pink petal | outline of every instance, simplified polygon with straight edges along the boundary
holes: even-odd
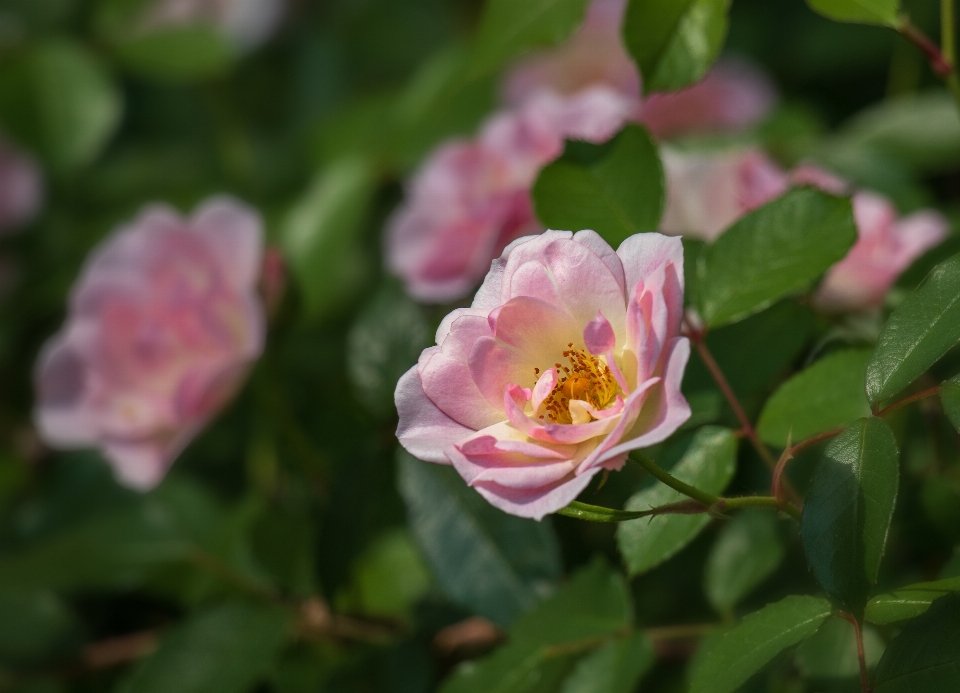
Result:
[[[616,342],[616,338],[612,327],[607,319],[603,316],[602,312],[598,310],[595,318],[588,322],[583,331],[583,341],[588,351],[596,355],[601,355],[611,351],[615,348]]]
[[[402,446],[415,457],[426,461],[444,464],[451,463],[443,451],[472,435],[476,431],[458,423],[441,411],[424,393],[420,377],[415,366],[405,373],[399,380],[395,394],[395,400],[399,416],[397,437]]]
[[[254,287],[258,281],[262,264],[263,244],[263,223],[258,211],[231,197],[213,197],[196,211],[190,221],[190,225],[208,244],[212,252],[220,263],[225,278],[239,291],[247,291]]]
[[[180,450],[172,451],[166,446],[154,441],[109,441],[103,447],[103,454],[111,465],[118,480],[124,485],[139,491],[147,491],[157,486],[163,478]]]

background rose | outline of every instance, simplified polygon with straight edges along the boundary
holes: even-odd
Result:
[[[38,212],[43,200],[43,184],[41,171],[37,163],[29,156],[16,148],[6,140],[0,139],[0,234],[11,231],[28,222]]]
[[[256,212],[236,201],[220,198],[208,201],[187,220],[166,206],[148,206],[132,223],[119,229],[92,254],[71,294],[67,324],[44,348],[37,366],[36,422],[44,441],[57,448],[99,446],[123,483],[142,490],[156,485],[189,440],[233,396],[251,363],[263,350],[265,324],[262,305],[255,291],[261,264],[261,222]]]
[[[899,218],[896,208],[888,199],[867,191],[856,193],[853,198],[853,208],[858,231],[858,240],[846,257],[830,269],[814,297],[815,302],[820,308],[830,311],[854,310],[880,306],[887,292],[904,270],[925,251],[940,243],[948,234],[949,224],[944,216],[931,210],[924,210]]]
[[[406,449],[423,460],[453,465],[464,479],[495,506],[509,513],[538,519],[569,504],[601,469],[621,469],[629,450],[650,446],[667,438],[691,415],[679,388],[689,351],[688,339],[679,336],[683,305],[683,253],[680,241],[653,233],[628,238],[615,253],[595,232],[546,231],[542,236],[518,239],[495,262],[470,308],[456,310],[445,318],[437,333],[437,345],[424,351],[417,366],[406,373],[397,385],[396,402],[401,417],[397,436]]]
[[[200,23],[206,23],[215,26],[236,42],[241,49],[252,49],[267,40],[276,29],[284,14],[286,0],[159,0],[146,12],[143,23],[149,29]]]

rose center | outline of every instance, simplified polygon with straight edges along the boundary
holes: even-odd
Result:
[[[614,401],[620,389],[613,374],[603,358],[594,355],[584,349],[574,348],[572,343],[561,353],[570,365],[565,366],[558,362],[553,365],[557,372],[557,382],[552,391],[544,400],[538,417],[557,423],[572,424],[573,420],[570,410],[570,401],[575,400],[586,402],[597,410],[604,409]],[[535,374],[539,377],[541,370],[535,368]]]

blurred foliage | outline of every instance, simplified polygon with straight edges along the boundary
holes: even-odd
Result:
[[[849,470],[814,470],[823,448],[799,453],[790,480],[835,518],[853,513],[847,535],[828,524],[801,541],[794,524],[758,510],[735,518],[672,514],[614,526],[556,517],[539,523],[507,516],[487,504],[450,469],[421,462],[398,450],[393,392],[398,377],[414,364],[446,311],[415,304],[383,270],[381,232],[408,175],[438,142],[471,133],[496,106],[498,72],[513,59],[564,38],[584,16],[584,0],[291,0],[275,37],[246,51],[208,26],[135,32],[138,3],[116,0],[0,0],[0,128],[41,160],[46,176],[46,205],[28,229],[0,240],[0,258],[16,262],[18,282],[0,295],[0,690],[21,693],[463,692],[840,692],[860,689],[848,623],[835,617],[816,580],[832,566],[809,563],[802,543],[834,543],[858,581],[835,590],[868,620],[867,660],[877,673],[877,693],[925,690],[910,661],[944,672],[956,666],[960,521],[960,397],[956,380],[935,399],[892,413],[883,431],[887,482],[900,469],[899,494],[879,487],[887,514],[867,517],[828,490],[858,496]],[[160,488],[141,495],[118,486],[98,453],[48,451],[32,430],[32,372],[40,345],[61,323],[70,287],[91,247],[146,203],[162,199],[184,210],[217,192],[231,192],[264,212],[270,242],[285,253],[289,285],[271,323],[267,351],[236,400],[182,455]],[[866,378],[871,404],[936,384],[959,371],[957,302],[932,315],[926,293],[957,292],[956,235],[905,273],[881,314],[857,320],[815,315],[802,293],[853,243],[849,203],[804,189],[746,218],[715,246],[686,242],[688,298],[715,329],[705,341],[767,443],[782,445],[868,415],[857,368],[879,337]],[[769,72],[781,90],[779,108],[754,134],[784,165],[811,160],[893,198],[903,213],[929,204],[960,220],[960,124],[953,104],[906,39],[882,27],[832,22],[798,0],[633,1],[624,40],[656,89],[674,89],[699,79],[720,51],[748,57]],[[607,146],[572,145],[539,179],[534,196],[542,219],[573,210],[584,227],[617,220],[611,240],[655,226],[662,200],[661,169],[647,134],[633,126]],[[734,430],[738,423],[699,355],[693,355],[683,382],[694,416],[682,432],[651,455],[681,478],[717,494],[768,493],[770,473]],[[640,509],[681,498],[630,466],[582,496],[593,504]],[[826,15],[888,25],[897,17],[891,2],[809,1]],[[935,0],[905,0],[901,8],[930,35],[938,30]],[[918,652],[913,631],[945,633],[935,648]],[[925,321],[928,328],[908,344],[897,324]],[[883,564],[863,534],[887,539]],[[822,405],[814,397],[828,385],[842,392]],[[795,263],[771,269],[788,244]],[[579,205],[598,191],[606,204]],[[934,279],[908,295],[936,265]]]

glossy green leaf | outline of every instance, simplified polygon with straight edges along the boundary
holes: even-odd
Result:
[[[708,514],[664,515],[622,523],[617,527],[617,543],[630,575],[636,575],[652,569],[681,550],[710,522]],[[662,463],[675,477],[708,493],[720,494],[733,477],[736,467],[737,439],[729,429],[707,426],[698,430],[693,436],[672,446],[664,456]],[[653,482],[629,498],[624,510],[640,511],[685,500],[686,496],[658,482]]]
[[[433,343],[432,331],[422,308],[404,294],[399,286],[390,283],[382,287],[357,317],[348,334],[347,365],[351,382],[359,399],[372,412],[382,417],[396,416],[394,393],[398,379],[416,363],[421,352]]]
[[[634,633],[624,638],[613,641],[580,660],[561,688],[559,693],[631,693],[636,690],[637,682],[654,664],[654,654],[651,646],[642,633]]]
[[[290,613],[282,607],[241,603],[228,603],[190,617],[163,637],[157,651],[141,662],[130,677],[119,687],[119,693],[242,693],[251,689],[270,672],[282,647],[289,635]]]
[[[287,260],[301,290],[307,314],[321,316],[357,287],[366,270],[358,256],[358,236],[375,183],[374,172],[365,160],[350,157],[336,161],[316,177],[300,200],[291,208],[282,226],[280,240]]]
[[[892,432],[882,418],[870,417],[856,421],[829,444],[817,466],[804,504],[801,528],[803,546],[814,573],[824,589],[846,609],[858,617],[862,616],[871,589],[876,581],[899,488],[899,451]]]
[[[636,125],[629,125],[607,144],[598,146],[579,142],[569,142],[562,157],[542,170],[533,188],[533,197],[538,218],[548,228],[573,230],[594,229],[615,249],[629,236],[643,232],[656,230],[664,201],[663,175],[656,147],[644,129]]]
[[[205,79],[219,75],[225,72],[236,56],[236,51],[222,32],[211,26],[193,25],[155,31],[124,40],[115,47],[117,59],[128,70],[142,76],[172,82],[186,82]]]
[[[738,602],[766,579],[782,562],[785,550],[778,533],[776,515],[764,509],[744,510],[723,527],[708,557],[705,575],[705,593],[712,606],[721,613],[729,612]]]
[[[872,358],[867,368],[866,388],[869,401],[874,404],[896,395],[929,369],[949,350],[960,342],[960,255],[956,255],[937,266],[917,289],[900,304],[884,325]]]
[[[89,164],[98,156],[120,123],[123,96],[97,58],[81,45],[62,39],[48,39],[36,43],[13,59],[6,59],[0,68],[0,117],[7,132],[42,155],[52,168],[65,171]]]
[[[807,0],[810,7],[819,13],[829,18],[837,21],[884,25],[893,27],[897,25],[900,9],[899,0]]]
[[[869,415],[870,409],[864,390],[866,366],[871,354],[865,350],[850,350],[830,354],[802,371],[783,384],[767,402],[758,421],[757,430],[761,438],[769,444],[780,447],[786,446],[788,439],[797,442],[826,431],[845,426],[858,418]]]
[[[875,672],[873,679],[873,693],[936,693],[960,690],[960,592],[940,598],[931,605],[928,611],[906,624],[900,634],[890,642]]]
[[[819,679],[853,679],[859,676],[858,649],[853,625],[848,621],[838,616],[826,621],[817,632],[798,647],[794,656],[795,664],[804,676]],[[875,630],[867,626],[862,630],[866,662],[869,669],[873,669],[881,658],[885,645],[883,640]]]
[[[644,77],[644,89],[649,92],[677,90],[694,83],[704,76],[722,49],[728,26],[729,0],[631,0],[627,8],[623,26],[624,41]]]
[[[942,383],[940,391],[940,398],[945,413],[950,421],[959,433],[960,431],[960,374]]]
[[[442,693],[542,693],[556,689],[563,678],[573,669],[575,658],[603,645],[605,640],[624,634],[630,628],[632,609],[627,588],[621,576],[613,572],[602,561],[596,561],[577,573],[568,584],[528,613],[518,618],[510,632],[506,644],[487,657],[462,665],[441,688]]]
[[[718,638],[693,672],[690,693],[732,693],[785,650],[798,644],[815,633],[832,612],[832,605],[825,599],[807,596],[790,596],[747,616],[737,625]]]
[[[533,608],[551,589],[560,574],[559,550],[549,522],[537,522],[508,515],[494,508],[469,487],[452,468],[418,461],[402,451],[399,455],[399,487],[407,506],[410,527],[439,584],[453,600],[502,626],[508,626],[518,615]]]
[[[743,217],[700,255],[698,269],[698,303],[700,312],[708,326],[714,327],[739,320],[763,309],[782,297],[804,291],[833,264],[843,258],[856,240],[856,230],[849,200],[831,196],[810,188],[798,188]]]
[[[475,45],[473,60],[475,74],[481,74],[495,69],[531,48],[558,44],[582,23],[588,0],[530,0],[526,2],[516,2],[512,0],[487,0],[481,20]]]
[[[960,576],[941,580],[914,584],[875,596],[868,603],[865,614],[866,621],[882,625],[896,623],[912,619],[927,611],[931,603],[941,597],[954,592],[960,592]]]

